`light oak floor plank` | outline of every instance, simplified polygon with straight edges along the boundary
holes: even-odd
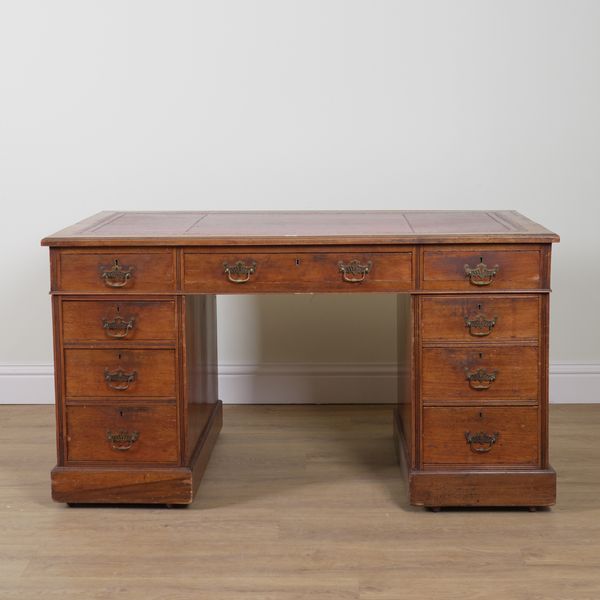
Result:
[[[532,514],[525,510],[444,510],[438,514],[407,505],[405,484],[393,457],[391,406],[225,406],[224,427],[194,504],[182,510],[157,507],[67,507],[50,500],[49,471],[54,465],[54,419],[52,406],[4,406],[0,408],[0,599],[102,600],[121,596],[131,600],[236,600],[349,599],[353,600],[454,599],[599,599],[600,591],[600,405],[568,405],[551,407],[551,462],[558,472],[558,506]]]

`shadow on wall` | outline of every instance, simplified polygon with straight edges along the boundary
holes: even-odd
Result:
[[[220,396],[226,403],[392,403],[396,401],[396,296],[392,294],[284,294],[276,295],[222,296],[218,298]]]

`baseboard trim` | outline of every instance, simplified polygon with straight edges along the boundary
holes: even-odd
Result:
[[[224,364],[219,366],[219,396],[225,403],[246,404],[258,403],[263,404],[342,404],[389,403],[395,400],[397,373],[394,365],[387,363],[356,364],[352,363],[266,363],[261,365],[251,364]],[[54,400],[53,368],[51,364],[0,364],[0,404],[52,404]],[[557,404],[580,403],[600,403],[600,363],[576,363],[556,362],[550,366],[550,402]]]

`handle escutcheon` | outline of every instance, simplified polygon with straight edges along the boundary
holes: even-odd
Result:
[[[494,381],[496,380],[498,372],[494,371],[488,372],[485,368],[480,368],[475,371],[470,371],[466,367],[466,378],[468,381],[471,388],[478,391],[489,389]]]
[[[102,325],[105,332],[108,337],[120,339],[126,337],[133,328],[136,320],[133,318],[125,319],[117,315],[112,321],[105,318],[102,319]]]
[[[115,432],[107,431],[107,440],[111,443],[111,447],[115,450],[122,451],[126,451],[130,449],[139,438],[139,432],[131,432],[123,431]]]
[[[339,272],[342,273],[343,280],[350,283],[358,283],[364,281],[366,277],[369,273],[372,267],[372,262],[370,261],[365,264],[361,264],[358,260],[353,260],[348,263],[344,263],[343,261],[338,262]]]
[[[489,319],[481,313],[480,313],[475,316],[470,318],[467,316],[464,317],[465,326],[469,329],[469,334],[476,337],[484,337],[490,335],[497,322],[497,316]]]
[[[499,436],[499,432],[492,433],[488,433],[481,431],[477,433],[472,433],[467,431],[465,434],[466,441],[469,445],[472,452],[477,453],[486,453],[491,451]]]
[[[103,280],[106,286],[114,288],[120,288],[124,287],[132,280],[134,267],[121,265],[116,257],[110,267],[104,266],[100,266],[100,276]]]
[[[233,264],[230,264],[226,262],[223,263],[224,271],[223,271],[227,276],[230,282],[239,284],[247,282],[256,271],[257,262],[253,261],[247,264],[240,260]]]
[[[137,371],[127,372],[120,368],[114,371],[111,371],[105,367],[104,374],[104,378],[110,388],[117,391],[126,391],[132,383],[136,381],[137,375]]]
[[[492,284],[498,272],[500,267],[496,265],[490,269],[482,260],[477,266],[473,267],[467,264],[464,264],[465,276],[469,278],[471,284],[478,286],[488,286]]]

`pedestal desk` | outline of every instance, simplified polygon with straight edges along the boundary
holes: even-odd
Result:
[[[410,503],[425,506],[548,506],[555,502],[556,477],[548,459],[548,342],[551,245],[559,236],[513,211],[395,211],[327,212],[103,212],[42,240],[50,249],[58,463],[51,474],[53,499],[69,503],[153,503],[184,504],[191,503],[222,425],[222,405],[217,393],[215,294],[331,292],[397,294],[399,396],[393,423],[396,452],[408,479]]]

